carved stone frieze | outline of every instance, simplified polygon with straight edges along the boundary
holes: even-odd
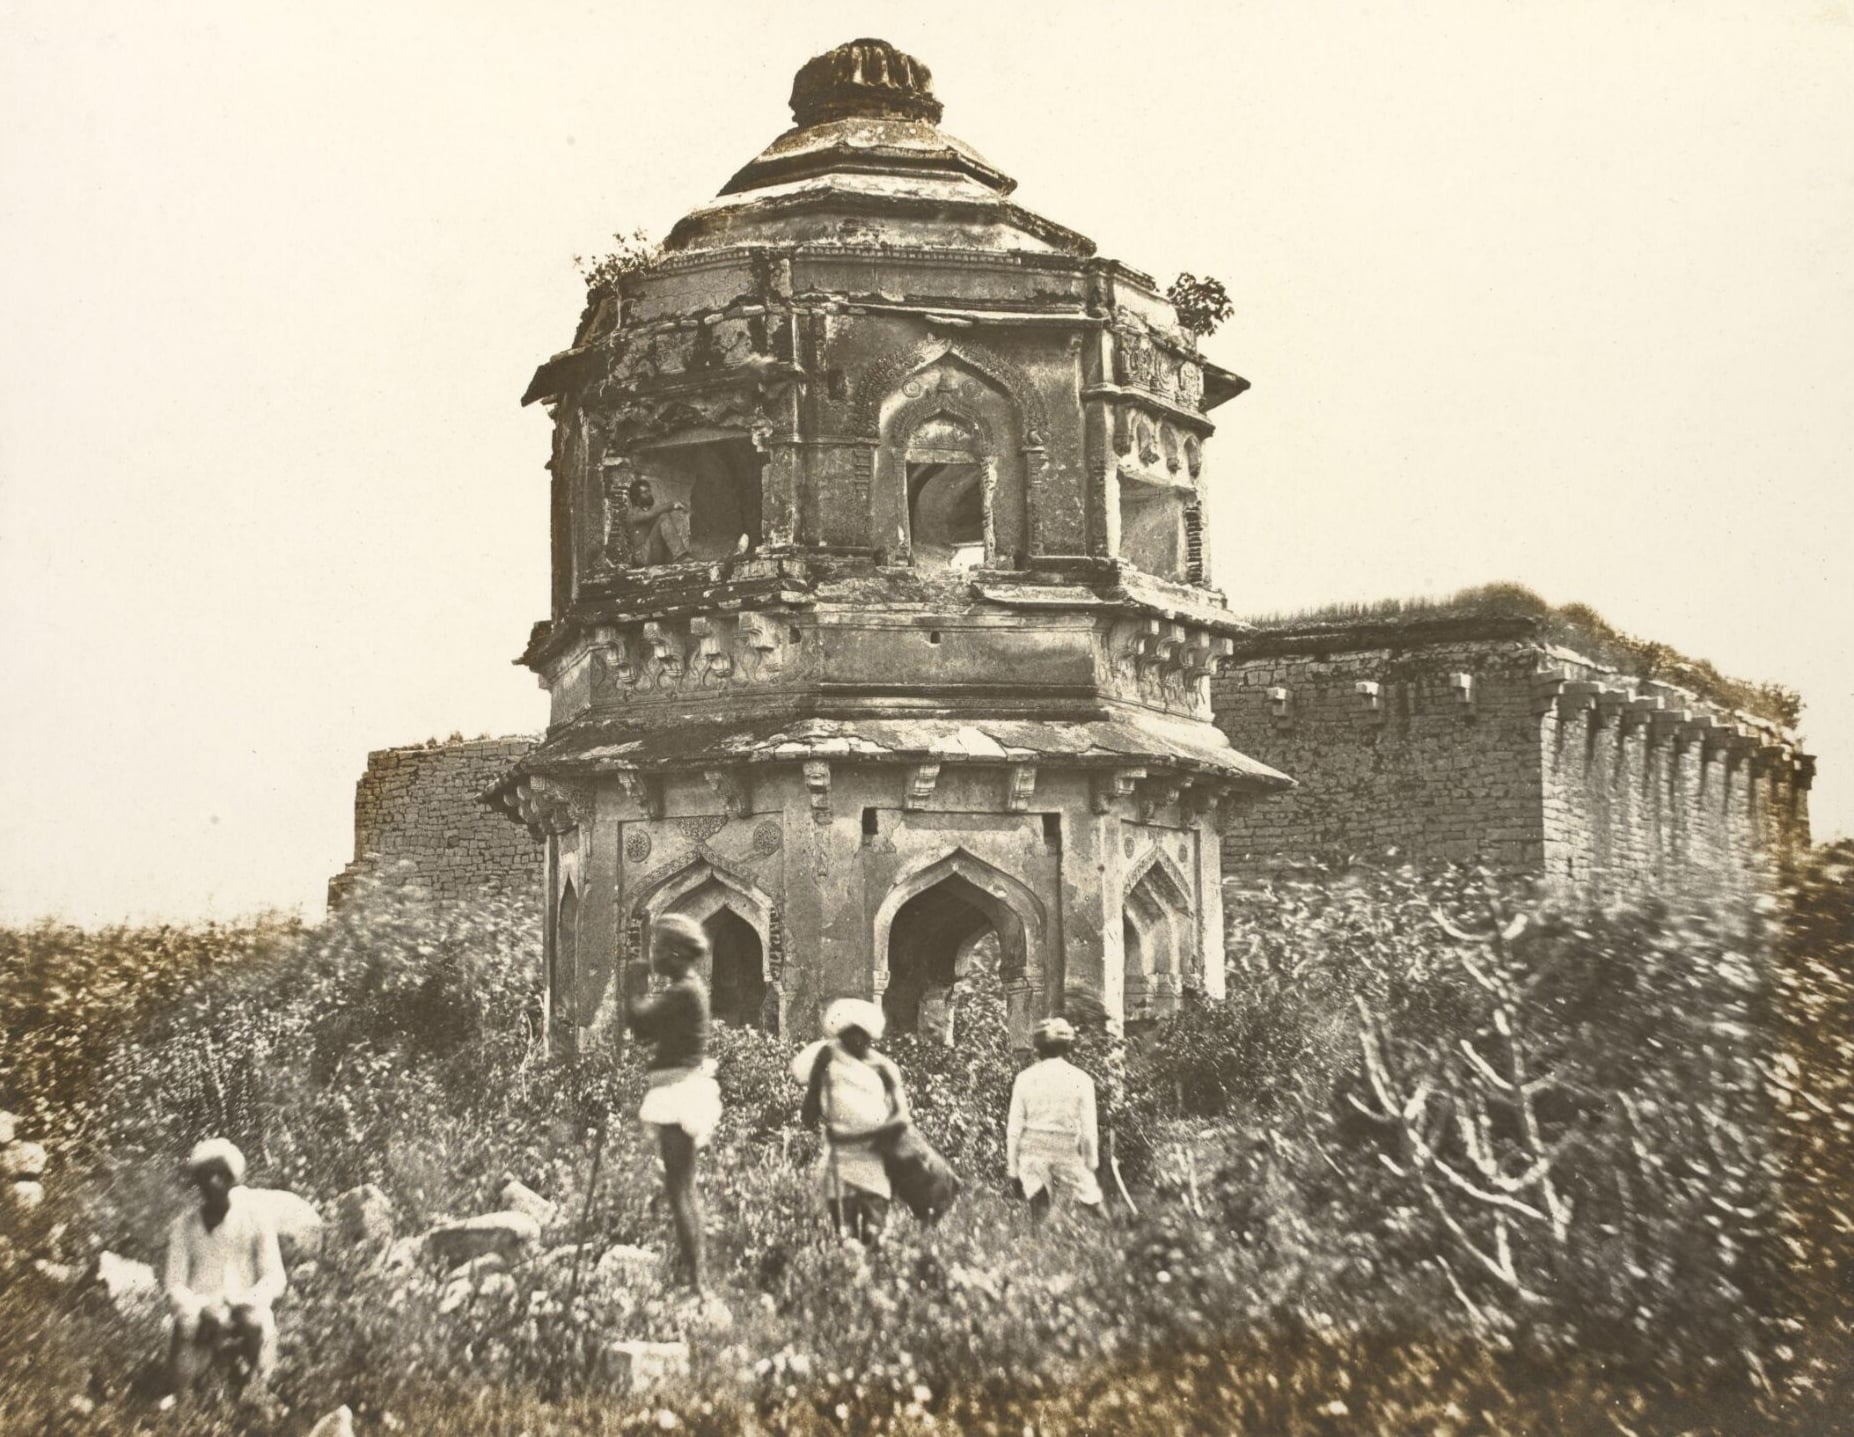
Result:
[[[1121,324],[1114,328],[1114,381],[1124,388],[1141,390],[1190,410],[1201,410],[1204,388],[1202,367],[1193,357],[1157,340],[1133,324]]]
[[[804,762],[803,775],[809,794],[814,820],[819,826],[831,823],[831,770],[829,762],[818,760]]]
[[[972,340],[963,337],[957,341],[935,339],[894,350],[856,377],[851,419],[856,433],[872,440],[879,439],[881,405],[909,380],[910,376],[949,355],[961,361],[992,382],[1008,396],[1022,426],[1024,445],[1041,445],[1049,427],[1045,407],[1033,382],[1019,367]]]
[[[1232,640],[1202,630],[1149,617],[1127,617],[1111,621],[1105,633],[1104,672],[1108,691],[1119,697],[1185,716],[1207,718],[1209,711],[1209,680],[1220,659],[1232,652]]]
[[[599,634],[592,680],[595,701],[610,703],[662,694],[714,691],[776,682],[784,675],[791,649],[787,627],[777,619],[757,612],[734,615],[698,615],[680,622],[665,620],[608,629]]]

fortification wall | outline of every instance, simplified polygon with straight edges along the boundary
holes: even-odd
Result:
[[[1573,651],[1553,647],[1542,652],[1536,693],[1540,712],[1545,836],[1544,872],[1558,883],[1614,893],[1738,890],[1766,883],[1809,839],[1807,795],[1814,761],[1798,754],[1772,721],[1705,701],[1675,684],[1632,679]]]
[[[1543,864],[1544,842],[1537,722],[1531,708],[1534,654],[1508,638],[1443,635],[1422,646],[1357,645],[1345,637],[1318,643],[1273,642],[1262,636],[1241,640],[1235,664],[1211,683],[1216,719],[1238,749],[1296,778],[1297,790],[1245,805],[1225,830],[1225,873],[1251,875],[1319,854],[1380,858],[1389,850],[1418,863],[1479,859],[1502,867],[1535,868]]]
[[[477,799],[537,740],[514,737],[384,749],[369,754],[367,768],[356,787],[354,860],[329,885],[329,906],[339,906],[363,875],[373,874],[392,882],[416,883],[441,899],[467,898],[491,887],[531,894],[538,905],[543,888],[543,848],[517,823]]]
[[[1769,718],[1729,708],[1670,682],[1637,679],[1543,639],[1525,619],[1430,620],[1259,634],[1240,640],[1231,668],[1212,682],[1217,721],[1238,748],[1294,776],[1300,788],[1237,812],[1225,833],[1225,872],[1232,877],[1253,876],[1311,856],[1381,858],[1390,851],[1418,863],[1475,860],[1505,869],[1541,872],[1556,884],[1608,895],[1739,889],[1761,884],[1809,840],[1807,791],[1814,765]]]

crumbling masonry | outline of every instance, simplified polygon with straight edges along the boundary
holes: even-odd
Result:
[[[1224,883],[1315,852],[1479,860],[1611,889],[1755,879],[1806,835],[1811,764],[1775,722],[1663,681],[1632,681],[1520,620],[1439,614],[1426,623],[1238,624],[1209,580],[1210,414],[1248,385],[1207,359],[1153,281],[1009,199],[1014,182],[942,130],[926,67],[872,39],[841,46],[802,67],[792,87],[794,125],[670,233],[661,254],[594,291],[570,348],[541,365],[525,397],[551,414],[552,610],[522,654],[552,698],[545,737],[375,753],[357,800],[356,863],[330,889],[393,865],[443,896],[509,880],[541,896],[553,1032],[570,1045],[612,1023],[651,918],[680,911],[709,927],[717,1016],[802,1034],[832,996],[875,996],[899,1029],[930,1022],[980,946],[996,950],[1016,1040],[1047,1012],[1133,1024],[1164,1014],[1187,987],[1224,991]],[[476,793],[519,821],[491,840]]]

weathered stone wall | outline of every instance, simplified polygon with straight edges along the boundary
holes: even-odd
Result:
[[[1545,873],[1557,883],[1615,894],[1688,890],[1719,892],[1763,884],[1808,838],[1807,786],[1810,766],[1781,741],[1775,725],[1704,702],[1674,685],[1633,681],[1574,652],[1555,647],[1545,652],[1537,700],[1540,711],[1545,833]]]
[[[1446,637],[1418,647],[1310,645],[1300,652],[1264,641],[1244,641],[1237,663],[1211,683],[1217,721],[1238,749],[1294,777],[1299,788],[1240,807],[1225,829],[1224,870],[1232,876],[1266,871],[1281,862],[1337,853],[1379,858],[1391,849],[1415,862],[1483,860],[1505,868],[1538,868],[1544,853],[1538,726],[1531,704],[1534,652],[1505,639]]]
[[[1477,860],[1498,868],[1540,872],[1556,884],[1606,894],[1738,889],[1762,883],[1808,839],[1807,791],[1813,767],[1772,721],[1700,697],[1669,682],[1638,680],[1539,637],[1524,620],[1441,620],[1255,635],[1240,641],[1233,665],[1212,683],[1217,720],[1239,749],[1295,777],[1297,790],[1240,807],[1225,830],[1224,872],[1239,879],[1313,856],[1401,857],[1418,863]]]
[[[478,798],[535,744],[532,738],[510,737],[385,749],[369,754],[367,768],[356,787],[354,860],[329,885],[329,906],[338,906],[362,876],[373,872],[392,881],[417,883],[439,899],[466,898],[492,887],[532,894],[537,904],[543,892],[543,848],[523,828]]]

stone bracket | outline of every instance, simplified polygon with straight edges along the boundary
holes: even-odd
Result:
[[[1382,685],[1376,681],[1360,680],[1353,683],[1353,691],[1359,702],[1361,711],[1369,721],[1380,723],[1384,721],[1385,713],[1383,698]]]
[[[1655,715],[1664,708],[1664,700],[1657,696],[1637,695],[1628,699],[1620,714],[1621,727],[1625,733],[1652,724]]]
[[[1022,764],[1012,766],[1008,772],[1006,803],[1009,812],[1027,812],[1037,783],[1037,769],[1035,765]]]
[[[713,681],[725,681],[732,671],[733,660],[726,647],[723,636],[714,620],[704,616],[697,616],[690,619],[691,655],[691,670],[705,687]]]
[[[1109,813],[1114,800],[1130,798],[1134,794],[1138,781],[1145,777],[1146,769],[1142,767],[1131,767],[1112,770],[1095,776],[1091,784],[1090,809],[1097,814]]]
[[[1561,718],[1575,718],[1594,710],[1598,696],[1604,690],[1601,684],[1587,680],[1567,680],[1562,685],[1556,697],[1557,712]]]
[[[650,664],[662,675],[673,680],[682,677],[686,671],[685,659],[677,636],[667,624],[659,621],[647,621],[642,628],[642,643]]]
[[[751,811],[751,790],[750,777],[746,769],[709,769],[703,771],[703,778],[720,799],[727,814],[735,818],[745,818]]]
[[[933,795],[941,769],[940,763],[914,765],[909,769],[903,803],[905,809],[921,809]]]
[[[1165,807],[1178,801],[1185,785],[1181,779],[1172,774],[1150,779],[1140,786],[1138,797],[1140,820],[1145,823],[1151,823],[1156,815]]]
[[[642,809],[644,816],[651,818],[660,818],[663,813],[663,800],[661,780],[633,770],[619,770],[616,776],[625,793]]]
[[[809,795],[814,821],[820,825],[828,825],[832,820],[831,799],[831,767],[827,761],[814,760],[803,763],[803,776]]]

